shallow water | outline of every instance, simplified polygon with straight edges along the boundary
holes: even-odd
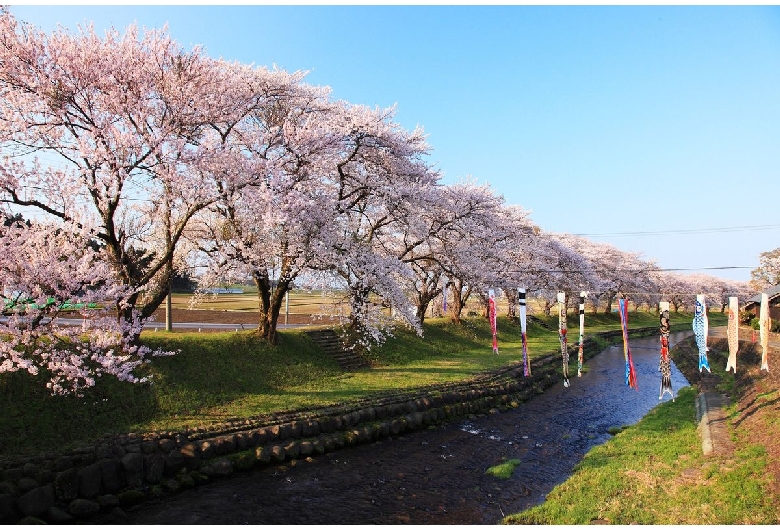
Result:
[[[375,443],[349,448],[315,457],[313,461],[263,469],[189,490],[155,503],[148,503],[131,510],[124,522],[131,524],[495,524],[504,516],[540,503],[555,485],[564,481],[589,449],[610,439],[609,427],[634,424],[660,402],[659,338],[631,339],[630,344],[638,382],[638,391],[625,386],[625,366],[622,344],[614,345],[585,363],[586,371],[580,379],[574,372],[569,389],[561,382],[513,411],[455,423],[433,430],[426,430]],[[509,479],[501,480],[485,474],[486,469],[512,457],[522,461]],[[689,383],[673,364],[672,386],[675,393]],[[691,335],[689,331],[670,334],[671,346]]]

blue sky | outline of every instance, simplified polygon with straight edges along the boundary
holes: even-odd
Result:
[[[121,29],[134,22],[147,29],[168,24],[171,36],[184,46],[202,45],[210,56],[310,73],[307,83],[332,87],[334,98],[380,107],[397,105],[397,120],[408,129],[423,126],[433,149],[431,160],[442,172],[445,184],[469,176],[488,184],[508,202],[530,209],[533,221],[547,231],[581,234],[656,261],[663,268],[690,270],[738,280],[748,280],[760,254],[780,246],[780,6],[636,6],[302,5],[43,6],[11,4],[10,13],[49,32],[59,23],[74,31],[78,23],[93,22],[99,32],[111,26]]]

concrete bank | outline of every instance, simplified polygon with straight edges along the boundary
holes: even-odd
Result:
[[[733,447],[726,422],[726,414],[724,409],[729,406],[729,397],[715,392],[702,392],[697,395],[696,408],[698,428],[702,441],[702,451],[704,455],[718,454],[725,455],[729,454],[733,451]]]

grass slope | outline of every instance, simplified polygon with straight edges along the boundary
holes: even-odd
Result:
[[[597,521],[615,524],[776,524],[774,501],[766,493],[765,454],[761,446],[746,444],[726,463],[703,456],[694,413],[696,392],[691,386],[680,390],[677,400],[661,404],[636,425],[622,431],[607,443],[592,449],[576,467],[572,477],[552,490],[543,504],[503,519],[505,524],[587,524]]]
[[[424,338],[402,329],[382,347],[371,352],[374,368],[343,373],[332,359],[322,354],[302,330],[283,330],[279,346],[271,347],[250,332],[208,333],[144,333],[141,340],[152,347],[181,351],[173,357],[155,358],[149,366],[154,382],[150,385],[131,385],[106,376],[82,398],[50,396],[45,388],[46,377],[19,373],[0,373],[0,456],[27,455],[43,452],[66,450],[103,436],[131,432],[165,431],[211,425],[233,419],[346,402],[384,392],[467,379],[472,375],[521,361],[522,353],[518,323],[499,317],[498,336],[500,355],[492,355],[490,326],[484,318],[467,319],[460,327],[443,318],[426,322]],[[532,359],[558,351],[557,317],[542,317],[542,324],[528,323],[529,351]],[[605,315],[586,315],[586,333],[620,328],[617,314]],[[657,326],[657,314],[632,313],[628,321],[632,327]],[[711,325],[725,325],[725,316],[718,314],[710,315]],[[691,314],[673,316],[673,322],[691,322]],[[578,327],[577,315],[570,315],[568,324],[572,332]],[[576,359],[572,357],[572,369],[576,369]],[[577,338],[570,333],[570,344]]]

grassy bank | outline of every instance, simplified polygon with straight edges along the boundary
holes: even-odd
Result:
[[[343,373],[333,360],[320,352],[302,330],[284,330],[278,347],[271,347],[256,338],[251,332],[225,333],[145,333],[141,339],[150,346],[181,351],[177,356],[154,359],[149,368],[154,379],[152,385],[133,385],[105,377],[82,398],[49,396],[42,377],[20,373],[0,374],[0,456],[19,455],[69,449],[82,443],[108,434],[177,430],[209,425],[233,419],[345,402],[378,393],[466,379],[476,374],[520,361],[522,356],[518,324],[506,318],[499,318],[499,356],[492,354],[490,329],[485,319],[473,318],[457,326],[444,319],[427,322],[423,339],[401,329],[387,344],[372,353],[374,369]],[[528,326],[530,359],[558,351],[557,317],[548,317]],[[617,315],[586,315],[587,333],[620,328]],[[631,327],[657,326],[657,314],[632,313],[629,320]],[[673,315],[673,323],[689,325],[692,315]],[[577,316],[570,316],[570,341],[576,340]],[[724,315],[713,314],[710,318],[711,325],[725,324]],[[572,370],[576,370],[576,359],[572,358]]]
[[[572,476],[552,490],[543,504],[503,519],[505,524],[588,524],[594,522],[607,522],[611,524],[777,524],[780,512],[768,469],[767,449],[745,430],[732,432],[737,450],[731,455],[704,455],[695,413],[696,387],[687,387],[680,390],[676,401],[667,401],[654,409],[638,423],[620,432],[607,443],[592,449],[576,467]],[[711,350],[710,365],[720,380],[718,391],[734,396],[734,375],[724,371],[727,353]],[[684,350],[674,357],[681,371],[696,370],[697,352],[689,340],[678,346]],[[736,404],[732,404],[729,414],[734,417]]]

